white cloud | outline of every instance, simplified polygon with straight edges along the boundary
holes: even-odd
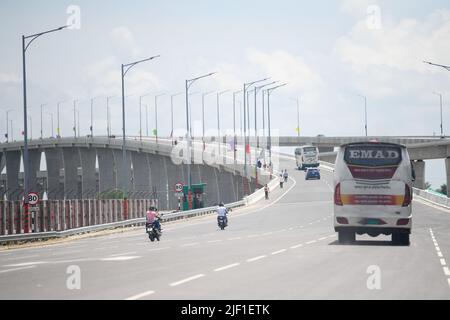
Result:
[[[366,15],[368,6],[375,4],[373,0],[342,0],[341,3],[340,10],[345,13],[355,16],[361,16]]]
[[[125,57],[136,57],[141,54],[141,50],[137,44],[134,36],[132,32],[129,28],[124,26],[120,26],[113,29],[110,34],[110,38],[114,47],[118,52],[119,55]]]
[[[413,71],[422,73],[433,72],[432,68],[422,63],[423,60],[441,61],[450,55],[450,14],[449,10],[440,10],[430,15],[422,22],[409,18],[402,19],[397,23],[385,24],[381,30],[370,30],[365,21],[358,22],[349,35],[337,40],[336,51],[343,62],[351,64],[353,70],[359,73],[366,72],[370,66],[383,66],[402,71]]]

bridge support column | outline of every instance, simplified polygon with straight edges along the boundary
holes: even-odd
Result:
[[[30,168],[29,177],[29,190],[33,192],[39,192],[42,199],[44,188],[44,186],[40,187],[38,187],[37,173],[38,172],[40,168],[41,156],[41,151],[39,150],[30,150],[29,153]]]
[[[21,158],[21,151],[9,151],[5,153],[6,165],[6,175],[7,179],[6,184],[7,191],[6,192],[8,200],[18,200],[21,192],[19,189],[19,174]]]
[[[126,188],[126,190],[131,190],[132,188],[131,173],[131,155],[129,151],[126,151],[126,159],[127,163],[126,164],[127,168],[126,177],[123,176],[123,154],[121,150],[115,150],[117,149],[113,150],[115,165],[115,169],[117,181],[117,187],[121,189],[122,191],[124,184]]]
[[[167,186],[168,180],[166,172],[165,167],[164,157],[159,155],[149,154],[148,157],[150,166],[151,174],[151,183],[152,187],[156,187],[157,196],[159,209],[164,210],[168,208],[167,197]]]
[[[447,191],[447,195],[450,199],[450,157],[449,157],[445,159],[446,169],[446,175]]]
[[[95,166],[96,162],[96,150],[92,148],[79,148],[80,160],[81,161],[82,173],[81,179],[82,185],[82,199],[94,199],[97,193],[97,187],[96,170]]]
[[[132,151],[131,156],[133,164],[133,172],[134,190],[137,192],[134,198],[141,199],[141,197],[149,198],[151,192],[150,183],[150,169],[148,161],[147,154],[143,153],[133,152]]]
[[[114,167],[114,160],[112,150],[110,149],[99,148],[97,150],[99,170],[99,192],[101,193],[112,190],[117,188]]]
[[[413,184],[414,187],[420,189],[425,189],[425,162],[422,160],[418,160],[413,162],[413,166],[415,173],[416,178]]]
[[[60,185],[60,170],[63,166],[62,156],[60,149],[57,148],[53,149],[45,149],[46,162],[47,172],[47,195],[49,200],[59,200],[64,199],[64,185]]]
[[[79,199],[81,195],[78,188],[78,167],[80,167],[80,157],[77,149],[73,148],[62,148],[63,159],[64,167],[64,176],[65,196],[69,199]]]

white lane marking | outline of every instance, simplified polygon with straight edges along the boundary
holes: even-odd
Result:
[[[229,269],[240,265],[240,263],[236,263],[232,264],[225,266],[215,269],[213,270],[216,272],[217,272]]]
[[[92,250],[101,250],[116,249],[120,247],[118,246],[113,246],[109,247],[101,247],[95,248]]]
[[[31,266],[22,267],[11,269],[2,270],[1,269],[0,274],[3,273],[11,272],[16,271],[28,269],[34,268],[36,267],[35,265],[31,265]]]
[[[308,224],[311,225],[314,223],[312,222],[310,223]]]
[[[132,252],[128,252],[116,254],[110,255],[110,257],[124,256],[125,255],[135,254],[138,252],[133,251]]]
[[[260,236],[256,234],[252,235],[247,236],[247,238],[252,238]]]
[[[192,281],[198,279],[205,276],[203,275],[205,274],[199,274],[194,276],[175,282],[170,284],[171,287],[173,287]]]
[[[147,250],[148,252],[159,251],[167,249],[169,249],[172,247],[162,247],[164,248],[159,248],[151,249]]]
[[[436,251],[441,251],[439,247],[437,245],[436,247]]]
[[[222,242],[222,240],[210,240],[212,241],[207,241],[207,243],[215,243]]]
[[[249,259],[245,260],[248,262],[252,262],[263,259],[267,257],[266,255],[263,255]]]
[[[450,285],[450,279],[449,277],[448,281],[449,287]]]
[[[193,243],[191,243],[182,245],[179,247],[185,247],[194,246],[200,244],[197,242]]]
[[[126,261],[136,259],[141,257],[139,256],[120,256],[116,257],[105,258],[99,259],[102,261]]]
[[[440,259],[440,262],[442,266],[446,266],[446,263],[445,259]]]
[[[147,291],[145,292],[144,292],[140,294],[135,295],[125,299],[126,300],[137,300],[144,297],[151,295],[155,293],[154,291]]]
[[[291,227],[287,230],[291,231],[295,228]]]
[[[227,239],[230,241],[243,239],[240,237],[233,237],[235,238],[231,238]]]
[[[15,264],[3,265],[6,267],[16,267],[29,266],[43,264],[48,263],[44,261],[37,261],[35,262],[30,262]]]
[[[318,241],[322,241],[327,239],[327,237],[322,237],[318,239]]]
[[[443,267],[444,272],[446,276],[450,276],[450,271],[448,267]]]
[[[271,253],[272,255],[276,255],[287,251],[286,249],[282,249]]]
[[[274,233],[272,232],[268,232],[261,235],[265,236],[267,235],[271,235]]]
[[[315,240],[313,240],[305,243],[308,245],[311,244],[318,242]]]
[[[443,258],[443,256],[442,252],[438,251],[437,253],[438,257]]]
[[[72,250],[70,251],[61,251],[52,253],[52,256],[61,255],[72,254],[77,253],[84,252],[84,250]]]
[[[291,249],[295,249],[299,248],[303,246],[303,244],[297,244],[299,245],[295,245],[290,247]]]

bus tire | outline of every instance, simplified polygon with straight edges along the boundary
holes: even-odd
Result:
[[[393,233],[392,236],[392,241],[393,245],[404,246],[409,246],[410,244],[410,236],[409,234],[399,233]]]
[[[356,236],[354,232],[344,231],[339,231],[338,234],[338,239],[339,243],[344,244],[350,244],[356,241]]]

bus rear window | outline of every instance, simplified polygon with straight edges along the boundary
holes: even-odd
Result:
[[[303,149],[305,153],[310,153],[315,152],[313,153],[317,152],[317,149],[315,147],[307,147]]]
[[[346,147],[344,158],[345,162],[349,165],[364,166],[374,167],[387,166],[393,166],[397,165],[402,161],[402,157],[401,148],[396,146],[374,145],[363,145],[359,146],[350,146]]]

